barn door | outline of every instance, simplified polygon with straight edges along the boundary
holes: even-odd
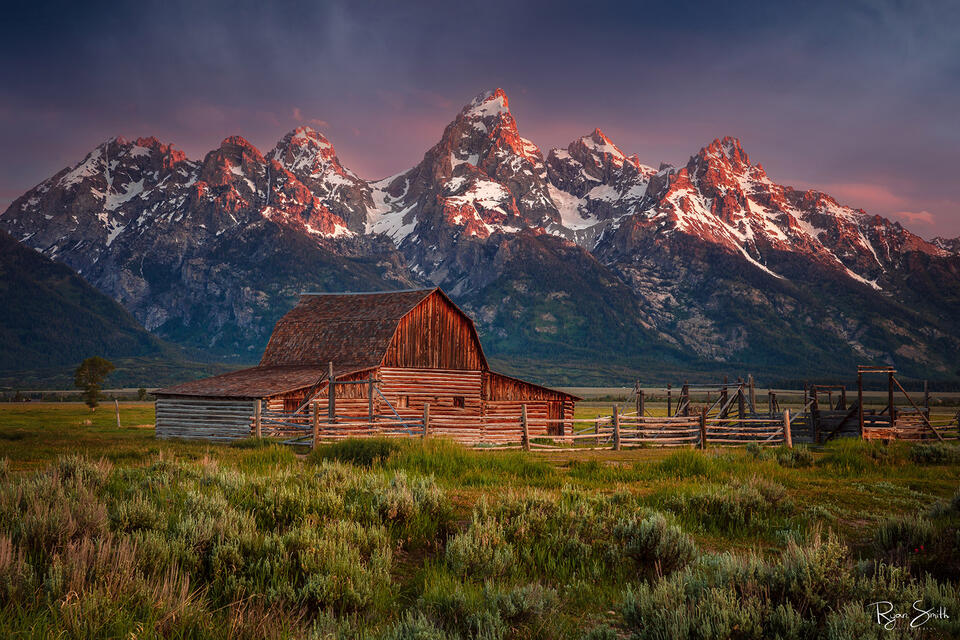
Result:
[[[555,401],[547,401],[547,417],[550,422],[548,422],[548,432],[552,435],[558,435],[562,434],[562,424],[558,422],[554,422],[552,421],[562,419],[562,403]]]

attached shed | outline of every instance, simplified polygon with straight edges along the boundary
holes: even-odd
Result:
[[[248,436],[255,411],[295,413],[309,403],[319,403],[321,411],[327,411],[331,362],[333,366],[335,415],[360,418],[392,415],[412,419],[422,416],[424,405],[429,402],[432,431],[441,434],[446,430],[465,441],[478,440],[481,433],[518,420],[525,404],[531,435],[569,432],[577,397],[489,370],[473,321],[439,289],[366,293],[302,294],[299,303],[276,324],[259,366],[157,390],[157,437],[228,439]],[[367,380],[369,384],[336,384]]]

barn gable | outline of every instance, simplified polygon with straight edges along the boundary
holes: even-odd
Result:
[[[465,314],[439,289],[435,289],[400,319],[382,361],[384,367],[393,367],[458,370],[487,370],[487,364],[477,332],[471,319]]]

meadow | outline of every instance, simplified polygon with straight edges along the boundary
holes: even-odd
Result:
[[[93,413],[74,403],[0,403],[0,638],[266,638],[475,639],[522,638],[960,638],[960,446],[839,440],[821,448],[655,449],[546,454],[473,451],[438,438],[406,441],[347,441],[308,452],[250,439],[228,445],[154,440],[151,403],[121,403],[121,429],[109,405]],[[884,630],[870,604],[883,601],[909,617]],[[950,618],[932,617],[909,629],[913,602]],[[603,408],[584,406],[582,413],[603,413]]]

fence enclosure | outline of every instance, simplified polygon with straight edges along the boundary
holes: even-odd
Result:
[[[545,451],[570,451],[625,448],[635,446],[682,447],[733,446],[754,443],[762,445],[791,444],[789,410],[774,418],[709,417],[705,410],[697,414],[666,417],[639,416],[632,412],[622,414],[615,405],[610,415],[596,418],[550,419],[540,415],[529,415],[524,404],[519,416],[453,417],[431,417],[428,403],[424,408],[423,415],[415,419],[380,414],[373,419],[337,416],[332,420],[317,402],[300,412],[288,413],[253,407],[251,434],[257,437],[283,438],[284,443],[310,445],[350,438],[377,437],[422,438],[441,435],[464,444],[487,449],[519,449]]]

